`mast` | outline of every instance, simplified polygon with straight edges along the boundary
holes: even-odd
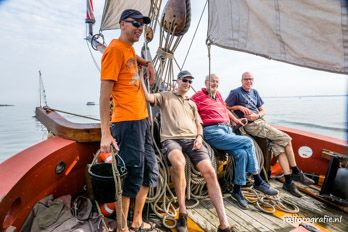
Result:
[[[88,34],[91,36],[93,36],[93,26],[96,20],[95,20],[93,4],[93,0],[87,0],[86,16],[85,23],[88,24],[89,28],[88,26],[89,31],[88,29]]]
[[[42,105],[42,98],[43,98],[45,106],[47,106],[47,101],[44,85],[43,83],[41,71],[39,69],[38,73],[39,71],[39,98],[40,108]]]
[[[87,0],[86,5],[86,17],[85,22],[88,26],[88,33],[85,39],[89,42],[90,42],[91,46],[93,49],[102,53],[103,53],[106,47],[106,46],[104,43],[104,38],[102,34],[97,34],[93,35],[93,26],[96,20],[95,19],[94,13],[93,0]],[[102,43],[97,40],[101,38],[102,39]]]
[[[41,72],[39,69],[38,73],[39,71],[39,106],[41,107],[42,106],[41,99],[41,91],[42,93],[41,86]]]

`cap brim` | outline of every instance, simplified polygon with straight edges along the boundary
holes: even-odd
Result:
[[[143,19],[144,24],[148,24],[151,23],[151,19],[149,17],[145,16],[130,16],[131,18],[136,19]]]
[[[190,75],[186,75],[182,76],[179,78],[176,79],[182,79],[188,77],[192,78],[193,80],[194,78],[194,77]]]

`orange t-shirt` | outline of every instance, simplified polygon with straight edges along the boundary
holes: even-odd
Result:
[[[140,120],[145,119],[148,115],[146,106],[146,102],[143,90],[140,82],[140,78],[138,74],[138,68],[134,49],[130,44],[114,38],[104,52],[101,63],[101,80],[110,80],[115,81],[112,92],[114,107],[112,117],[112,122]]]

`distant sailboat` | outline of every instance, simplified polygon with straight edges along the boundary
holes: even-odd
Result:
[[[92,105],[96,105],[95,102],[89,101],[86,103],[86,105],[91,106]]]

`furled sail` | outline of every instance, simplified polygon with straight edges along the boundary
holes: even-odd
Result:
[[[209,10],[208,39],[213,44],[229,49],[242,51],[293,64],[316,69],[339,73],[343,73],[348,74],[348,4],[346,0],[259,0],[209,0]]]
[[[151,4],[151,0],[105,0],[105,3],[100,30],[102,31],[107,30],[118,29],[119,27],[119,19],[121,14],[123,10],[128,9],[134,9],[138,10],[143,13],[141,14],[148,15],[149,15]]]

